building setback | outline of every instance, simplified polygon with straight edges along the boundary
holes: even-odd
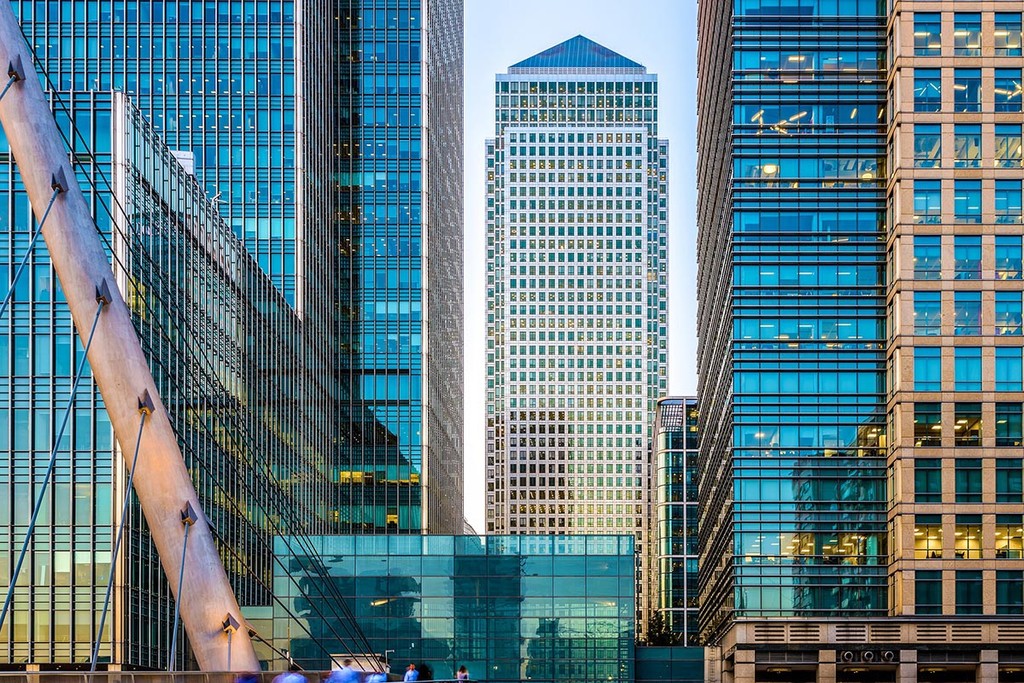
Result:
[[[1017,675],[1024,636],[1015,621],[1023,611],[1021,412],[1021,8],[1019,2],[902,2],[894,12],[875,0],[728,0],[699,5],[699,186],[700,564],[701,636],[708,645],[709,673],[715,680],[847,680],[996,681]]]
[[[646,568],[649,548],[650,474],[648,440],[657,398],[665,392],[667,372],[667,142],[657,137],[657,78],[642,66],[580,35],[514,65],[495,79],[496,137],[487,142],[487,532],[502,534],[577,534],[634,533]]]

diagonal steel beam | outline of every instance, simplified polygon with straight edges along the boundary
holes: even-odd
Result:
[[[138,434],[138,397],[148,390],[155,406],[141,437],[140,455],[133,484],[172,589],[176,592],[180,572],[183,588],[179,600],[182,621],[202,671],[254,671],[260,668],[247,629],[239,629],[230,640],[223,630],[225,614],[240,618],[241,613],[215,545],[205,515],[198,514],[183,558],[184,532],[180,512],[187,504],[200,511],[200,504],[121,293],[115,290],[98,323],[88,358],[119,443],[131,447]],[[52,178],[62,172],[69,185],[53,204],[43,234],[79,334],[87,334],[96,309],[97,285],[115,281],[94,223],[34,69],[33,58],[8,0],[0,0],[0,64],[21,63],[26,78],[13,84],[0,103],[0,119],[37,218],[53,193]]]

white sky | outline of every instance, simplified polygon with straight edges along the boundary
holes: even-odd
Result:
[[[509,66],[576,35],[581,34],[640,63],[659,76],[659,136],[670,142],[669,175],[670,196],[669,207],[669,391],[673,394],[693,394],[696,390],[695,285],[696,281],[695,174],[696,152],[696,0],[465,0],[465,175],[465,517],[479,533],[487,532],[484,518],[485,482],[484,442],[485,424],[485,291],[485,173],[484,140],[494,136],[493,78]]]

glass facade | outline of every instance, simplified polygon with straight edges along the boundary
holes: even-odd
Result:
[[[331,652],[337,653],[386,655],[396,672],[415,662],[423,678],[451,679],[459,666],[466,666],[474,680],[505,681],[631,682],[633,678],[634,602],[634,542],[632,536],[363,536],[314,537],[312,551],[322,558],[328,569],[327,579],[307,571],[308,557],[290,551],[281,538],[277,545],[283,561],[275,578],[293,577],[293,587],[281,592],[285,606],[299,617],[294,619],[275,607],[274,632],[276,648],[286,650],[306,669],[327,669],[327,661],[309,646],[309,633],[319,637]],[[325,585],[329,583],[346,602],[369,642],[332,641],[325,633],[326,623],[308,613],[312,604],[328,599]]]
[[[717,235],[700,241],[702,319],[704,350],[700,359],[702,410],[702,479],[701,532],[707,551],[701,582],[703,636],[713,640],[735,617],[866,616],[886,614],[885,349],[884,217],[885,213],[885,13],[878,2],[799,2],[767,9],[757,0],[734,0],[724,11],[734,31],[730,74],[718,71],[700,99],[701,115],[732,133],[725,155],[732,167],[729,201],[712,207],[721,184],[709,175],[716,161],[705,159],[698,180],[707,195],[699,214],[702,232]],[[710,98],[716,87],[728,93],[728,107]],[[704,54],[702,66],[710,76],[713,58]],[[716,154],[705,136],[700,154]],[[725,315],[732,329],[723,329],[719,320]],[[716,249],[721,239],[728,239],[728,249]],[[799,7],[800,23],[788,15]],[[714,481],[732,482],[731,487],[713,486]]]
[[[462,254],[462,3],[435,1],[254,0],[247,2],[46,2],[22,0],[12,3],[55,94],[58,122],[68,135],[100,230],[109,240],[157,378],[211,520],[224,535],[222,549],[243,608],[265,606],[269,597],[269,534],[341,529],[374,533],[453,531],[462,526]],[[58,462],[54,509],[43,512],[55,552],[41,541],[20,578],[15,614],[0,634],[12,662],[84,661],[99,601],[109,571],[110,531],[125,473],[88,367],[65,446],[75,465]],[[80,349],[41,241],[16,289],[14,306],[0,325],[0,445],[6,501],[0,520],[6,531],[2,572],[10,572],[10,549],[25,530],[27,510],[11,502],[28,498],[43,471],[56,416],[66,401]],[[137,666],[165,665],[169,600],[157,559],[134,508],[131,526],[139,541],[114,570],[146,587],[115,603],[117,631],[113,653],[102,650],[100,658]],[[31,213],[10,157],[6,153],[0,279],[7,283],[30,238]],[[112,134],[111,89],[128,94],[150,126],[126,105],[130,125]],[[121,143],[140,170],[112,165],[111,153]],[[131,240],[114,238],[162,215],[160,226]],[[171,161],[169,149],[196,174],[186,181]],[[158,193],[187,194],[192,205],[180,208]],[[223,234],[222,219],[244,250]],[[210,235],[188,234],[201,221]],[[420,78],[434,83],[428,101]],[[122,178],[115,198],[112,178]]]
[[[317,435],[298,391],[302,359],[300,321],[278,290],[219,217],[216,207],[123,93],[93,93],[70,101],[89,115],[61,117],[69,133],[68,120],[89,121],[92,136],[81,141],[79,181],[92,201],[102,234],[110,246],[115,275],[131,311],[155,379],[241,605],[268,606],[271,600],[272,535],[317,530],[316,508],[326,493],[326,481],[319,475]],[[90,387],[76,398],[72,427],[61,446],[43,517],[16,591],[13,614],[0,632],[0,639],[11,663],[86,662],[89,658],[104,590],[112,571],[124,578],[114,597],[115,617],[108,618],[99,659],[145,667],[166,665],[173,601],[139,508],[132,504],[117,566],[111,566],[112,543],[126,483],[126,454],[117,449],[96,388]],[[39,488],[60,413],[68,401],[72,373],[82,354],[43,244],[38,245],[23,295],[15,301],[1,341],[6,383],[0,405],[13,430],[5,433],[4,569],[8,574],[28,523],[30,492]],[[3,204],[16,218],[9,226],[8,254],[25,249],[29,237],[28,202],[20,185],[11,181]],[[14,180],[18,171],[7,156],[6,174]],[[187,665],[188,648],[182,648],[180,665]]]
[[[673,635],[672,640],[692,646],[698,645],[698,553],[697,507],[698,407],[696,398],[663,398],[658,401],[654,432],[654,457],[656,490],[654,547],[657,558],[657,597],[654,606],[661,614],[665,629]]]
[[[337,202],[339,254],[337,285],[339,384],[347,390],[339,399],[338,454],[331,476],[337,487],[331,516],[340,531],[355,533],[454,533],[462,529],[462,73],[462,4],[453,0],[340,0],[333,43],[336,90],[333,105],[339,116],[339,137],[334,158],[334,195]]]
[[[804,643],[807,679],[853,680],[857,668],[888,654],[892,667],[867,674],[874,680],[993,680],[1014,675],[1012,624],[998,622],[999,571],[1016,571],[1014,530],[1021,511],[1014,491],[1022,379],[1018,329],[1020,228],[1017,90],[1020,6],[1011,0],[959,3],[858,0],[724,0],[699,7],[699,31],[715,37],[731,26],[733,40],[699,43],[699,316],[701,557],[701,629],[709,644],[744,643],[714,663],[736,676],[770,681],[782,644]],[[989,625],[958,669],[940,662],[984,619]]]

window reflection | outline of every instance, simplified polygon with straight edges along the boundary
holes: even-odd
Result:
[[[1022,130],[1020,125],[1014,124],[996,124],[995,129],[995,167],[1000,168],[1019,168],[1022,163]]]
[[[1022,22],[1020,13],[1000,13],[995,13],[994,22],[993,43],[996,56],[1021,56],[1022,36]]]
[[[941,13],[920,12],[914,14],[914,54],[918,56],[939,56],[941,52]]]
[[[961,168],[977,168],[981,166],[981,126],[972,124],[957,124],[954,128],[954,167]]]
[[[958,56],[981,56],[981,13],[963,13],[959,12],[954,14],[954,54]]]
[[[917,123],[914,127],[914,166],[920,168],[936,168],[941,166],[941,124],[923,124]]]

